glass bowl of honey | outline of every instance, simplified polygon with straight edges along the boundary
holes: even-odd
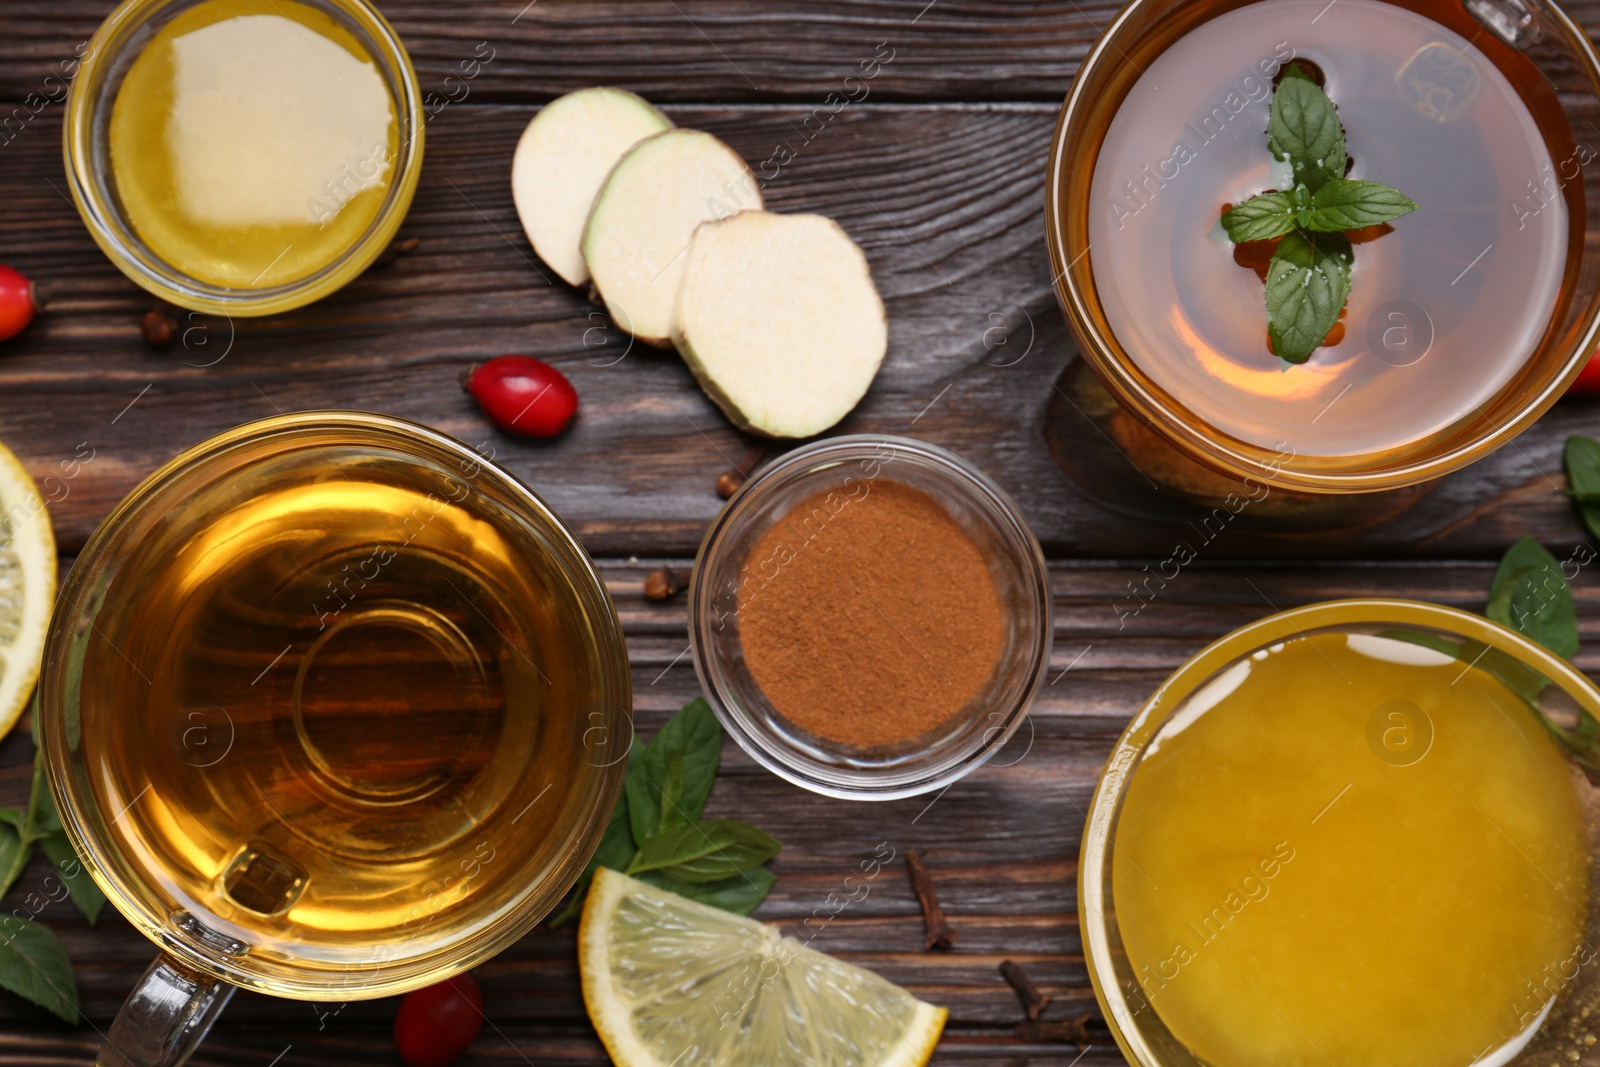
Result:
[[[1588,36],[1553,4],[1538,0],[1132,0],[1113,21],[1078,73],[1059,119],[1047,177],[1047,235],[1058,297],[1088,363],[1118,402],[1185,454],[1221,474],[1307,492],[1355,494],[1421,483],[1468,464],[1510,441],[1559,398],[1595,347],[1600,325],[1600,248],[1584,239],[1600,222],[1600,147],[1593,121],[1600,112],[1600,68]],[[1297,180],[1268,149],[1272,100],[1292,70],[1309,75],[1333,103],[1344,134],[1343,178],[1398,187],[1419,206],[1391,223],[1349,230],[1349,289],[1341,316],[1303,363],[1291,363],[1274,353],[1263,296],[1269,260],[1223,232],[1222,213],[1264,191],[1289,192]]]
[[[695,667],[709,702],[725,729],[752,758],[781,777],[814,792],[845,799],[889,800],[942,789],[992,758],[1018,732],[1047,670],[1053,633],[1049,574],[1038,543],[1016,503],[982,471],[945,449],[903,436],[849,435],[802,446],[766,465],[732,497],[703,539],[689,587],[690,634]]]
[[[1360,1064],[1445,1067],[1590,1061],[1600,989],[1594,940],[1596,832],[1592,729],[1600,714],[1600,691],[1569,662],[1483,617],[1427,603],[1374,599],[1319,603],[1269,617],[1225,636],[1180,667],[1137,714],[1111,754],[1089,810],[1080,865],[1079,910],[1086,962],[1107,1023],[1130,1063],[1146,1067]]]
[[[114,264],[139,286],[177,306],[208,313],[249,316],[281,312],[320,299],[357,277],[388,246],[409,208],[420,175],[425,117],[419,87],[407,53],[393,29],[366,0],[125,0],[93,36],[71,91],[64,129],[65,169],[72,196],[90,233]]]

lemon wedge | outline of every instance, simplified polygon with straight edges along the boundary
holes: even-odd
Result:
[[[15,455],[0,444],[0,738],[12,729],[29,701],[38,676],[47,626],[55,597],[57,566],[55,539],[46,506],[35,485]]]
[[[927,1063],[943,1029],[948,1011],[922,1002],[880,976],[809,948],[759,922],[704,905],[601,867],[588,893],[579,933],[580,968],[587,1012],[615,1064],[619,1067],[916,1067]]]

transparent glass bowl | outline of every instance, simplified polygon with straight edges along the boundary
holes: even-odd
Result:
[[[765,467],[732,498],[706,534],[699,551],[689,590],[690,629],[695,667],[707,697],[724,727],[756,761],[787,780],[820,794],[849,799],[889,800],[943,788],[981,765],[1016,732],[1048,667],[1052,636],[1052,612],[1048,571],[1037,541],[1014,502],[980,470],[946,450],[909,438],[854,434],[801,447]],[[896,745],[850,748],[799,729],[772,706],[745,664],[738,615],[741,576],[760,537],[807,497],[832,488],[859,496],[861,485],[880,479],[916,488],[936,499],[981,549],[999,593],[1005,630],[1000,661],[985,689],[954,718],[923,737]],[[848,674],[840,676],[839,686],[851,685]]]
[[[1568,662],[1522,636],[1477,615],[1437,605],[1394,599],[1362,599],[1324,602],[1293,609],[1247,625],[1214,642],[1177,669],[1136,714],[1109,757],[1088,811],[1080,859],[1078,909],[1086,966],[1107,1024],[1129,1063],[1142,1067],[1199,1067],[1200,1061],[1172,1034],[1143,991],[1124,951],[1112,887],[1112,863],[1119,817],[1135,774],[1151,742],[1194,694],[1257,651],[1283,641],[1320,632],[1369,633],[1404,630],[1458,644],[1468,651],[1479,646],[1472,663],[1480,662],[1492,649],[1504,664],[1516,664],[1542,675],[1550,684],[1539,698],[1539,710],[1557,733],[1573,730],[1580,709],[1600,719],[1600,690]],[[1481,1058],[1483,1064],[1551,1063],[1563,1057],[1538,1041],[1539,1036],[1563,1032],[1575,1022],[1562,1009],[1578,1010],[1593,997],[1589,994],[1561,998],[1536,1032],[1528,1032],[1526,1050],[1507,1046]],[[1592,990],[1600,978],[1585,966],[1583,978],[1572,984]],[[1585,786],[1584,801],[1591,812],[1600,796],[1592,786]],[[1596,865],[1596,833],[1591,829],[1591,871]],[[1591,915],[1595,910],[1595,890],[1591,884]]]
[[[421,92],[411,62],[399,37],[373,6],[363,0],[299,0],[329,15],[362,44],[385,80],[399,126],[400,146],[386,198],[368,228],[338,257],[310,275],[274,286],[243,288],[219,286],[193,278],[155,254],[132,228],[119,197],[111,169],[109,135],[112,107],[129,67],[160,27],[201,0],[125,0],[104,22],[93,37],[70,91],[62,136],[66,175],[73,200],[92,237],[112,262],[135,283],[173,305],[205,313],[240,316],[258,316],[290,310],[326,297],[360,275],[389,245],[407,213],[421,174],[425,119]]]
[[[1089,364],[1114,397],[1130,412],[1194,460],[1233,479],[1252,478],[1286,489],[1319,493],[1376,492],[1429,481],[1478,460],[1513,440],[1560,398],[1588,360],[1600,335],[1600,247],[1580,237],[1600,226],[1600,167],[1584,166],[1573,180],[1580,205],[1573,232],[1582,250],[1563,283],[1552,324],[1521,370],[1474,412],[1441,431],[1383,452],[1346,456],[1285,456],[1277,450],[1240,440],[1208,424],[1187,407],[1184,398],[1163,389],[1116,337],[1097,291],[1089,229],[1089,189],[1104,137],[1122,101],[1177,28],[1185,32],[1254,0],[1130,0],[1112,20],[1079,69],[1061,111],[1053,140],[1046,176],[1046,236],[1057,298]],[[1487,42],[1495,38],[1480,22],[1516,18],[1517,47],[1554,88],[1563,117],[1577,143],[1587,142],[1600,100],[1600,59],[1586,34],[1550,0],[1473,0],[1465,6],[1487,12],[1477,21],[1463,13],[1467,38],[1479,29]],[[1400,8],[1418,7],[1420,0],[1388,0]]]

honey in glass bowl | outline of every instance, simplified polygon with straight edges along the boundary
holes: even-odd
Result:
[[[1085,960],[1112,1036],[1138,1067],[1345,1067],[1523,1067],[1592,1062],[1600,995],[1595,938],[1600,911],[1594,875],[1600,856],[1600,800],[1592,735],[1600,691],[1567,660],[1482,616],[1419,602],[1371,599],[1309,604],[1240,628],[1193,656],[1155,691],[1113,750],[1090,805],[1080,863],[1079,906]]]
[[[293,0],[206,0],[163,25],[133,62],[116,96],[110,119],[110,160],[117,188],[132,228],[154,253],[197,279],[223,286],[250,288],[294,281],[324,266],[355,242],[378,214],[393,176],[401,134],[390,92],[369,53],[351,33],[326,13]]]
[[[68,188],[90,234],[119,271],[163,301],[198,312],[232,316],[270,315],[317,301],[359,276],[389,245],[405,216],[419,181],[425,120],[416,76],[400,38],[368,0],[123,0],[94,34],[71,91],[62,135]]]

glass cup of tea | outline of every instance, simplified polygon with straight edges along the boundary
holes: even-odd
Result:
[[[622,781],[631,734],[631,678],[622,633],[604,584],[579,542],[539,498],[480,453],[426,427],[377,414],[328,411],[291,414],[244,425],[191,448],[148,477],[100,525],[73,566],[58,601],[46,648],[38,708],[52,794],[70,839],[109,901],[162,950],[106,1034],[99,1063],[143,1067],[182,1063],[238,986],[301,1000],[342,1001],[392,995],[440,981],[486,960],[526,933],[574,884],[599,840]]]
[[[1114,19],[1080,68],[1061,112],[1047,174],[1047,239],[1057,295],[1089,365],[1120,404],[1186,456],[1223,475],[1305,492],[1356,493],[1398,488],[1437,478],[1506,445],[1558,400],[1593,351],[1600,331],[1600,247],[1584,238],[1600,224],[1600,67],[1588,36],[1548,0],[1132,0]],[[1343,315],[1304,364],[1288,364],[1270,348],[1264,282],[1273,248],[1265,241],[1234,245],[1219,224],[1224,208],[1296,181],[1269,152],[1266,129],[1275,85],[1293,64],[1322,85],[1344,128],[1351,180],[1376,180],[1401,190],[1419,207],[1393,223],[1349,231],[1354,265]]]
[[[1109,758],[1089,809],[1080,865],[1079,910],[1086,964],[1108,1026],[1129,1062],[1140,1067],[1220,1067],[1328,1063],[1453,1067],[1588,1061],[1600,984],[1600,895],[1596,891],[1600,691],[1564,658],[1478,615],[1413,601],[1374,599],[1317,603],[1265,618],[1221,638],[1179,668],[1136,714]]]

